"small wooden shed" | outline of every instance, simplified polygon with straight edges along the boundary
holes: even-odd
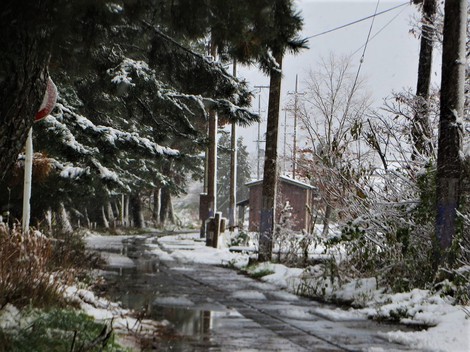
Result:
[[[289,221],[290,228],[295,231],[300,231],[305,230],[310,231],[312,226],[311,213],[313,207],[314,195],[316,188],[313,186],[285,176],[279,176],[277,196],[276,223],[280,223],[281,219],[281,211],[289,204],[292,216]],[[257,180],[245,184],[249,189],[249,231],[259,231],[262,201],[262,184],[263,180]]]

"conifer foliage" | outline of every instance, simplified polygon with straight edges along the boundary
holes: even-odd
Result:
[[[0,87],[3,98],[0,107],[3,116],[13,121],[2,126],[0,170],[6,170],[16,160],[41,99],[47,70],[59,89],[59,103],[52,115],[34,126],[34,139],[35,149],[44,153],[53,170],[49,178],[41,184],[33,186],[33,206],[36,201],[36,216],[48,207],[57,208],[63,201],[69,209],[74,208],[79,216],[84,216],[88,207],[105,207],[116,193],[139,194],[147,189],[169,187],[172,193],[180,192],[182,185],[174,181],[173,172],[166,167],[168,158],[173,160],[170,165],[181,172],[201,172],[201,160],[196,157],[204,147],[207,109],[215,109],[228,120],[246,124],[257,118],[244,108],[249,102],[250,94],[244,85],[229,75],[220,64],[207,59],[203,54],[196,52],[198,40],[203,40],[206,34],[204,29],[196,27],[189,38],[182,27],[178,29],[175,16],[177,4],[170,1],[62,1],[41,1],[36,14],[47,13],[46,20],[36,21],[25,1],[2,3],[0,14],[3,20],[2,29],[18,19],[16,27],[3,32],[2,43],[8,50],[0,55],[1,67],[12,66],[9,71],[2,69]],[[3,208],[12,209],[11,192],[1,192],[11,198],[0,200]],[[4,172],[3,189],[10,188],[13,174]],[[22,39],[18,51],[9,53],[16,38]],[[11,139],[4,139],[16,127],[18,136]],[[20,65],[27,68],[25,77],[19,77]],[[13,105],[18,109],[13,117],[7,116]],[[47,44],[42,55],[39,48],[45,40]],[[31,102],[28,112],[23,109],[24,102]],[[25,92],[28,83],[35,89]],[[23,53],[32,49],[29,59]],[[38,30],[30,34],[31,25]],[[202,3],[202,10],[209,10]]]

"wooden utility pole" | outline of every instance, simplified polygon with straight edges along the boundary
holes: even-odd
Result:
[[[297,139],[297,119],[298,99],[298,75],[296,75],[295,87],[294,98],[294,121],[293,142],[293,149],[292,154],[293,152],[292,160],[293,158],[292,173],[292,178],[295,179],[296,169],[296,159]]]
[[[438,148],[436,191],[437,200],[436,209],[436,247],[434,261],[435,269],[440,264],[448,264],[452,261],[447,252],[451,246],[457,231],[457,211],[459,207],[461,189],[462,155],[463,120],[464,116],[466,52],[467,0],[445,0],[445,10],[443,41],[440,116]]]
[[[232,121],[231,130],[231,152],[230,175],[230,182],[229,217],[229,231],[233,232],[237,224],[236,200],[237,178],[237,132],[236,123]],[[234,58],[233,63],[233,76],[236,77],[236,61]]]
[[[216,200],[216,193],[217,171],[217,140],[218,118],[217,113],[214,109],[210,109],[209,114],[209,143],[207,159],[208,163],[208,182],[207,187],[208,205],[208,209],[209,217],[213,217],[215,215],[217,207]],[[214,42],[211,42],[210,50],[210,54],[215,62],[217,53],[217,48]]]
[[[275,69],[271,69],[270,76],[270,83],[266,140],[263,182],[262,191],[262,199],[260,229],[259,240],[259,254],[258,259],[261,261],[270,261],[272,257],[273,236],[274,232],[277,185],[278,174],[277,165],[277,155],[278,133],[280,102],[280,98],[282,75],[281,71],[283,55],[282,51],[273,53],[274,58],[279,66]]]
[[[256,85],[253,87],[259,89],[258,102],[258,116],[260,117],[260,121],[258,122],[257,131],[257,138],[256,142],[257,150],[257,180],[261,179],[260,167],[261,161],[261,150],[260,146],[263,141],[261,139],[261,111],[262,113],[261,106],[261,92],[263,88],[270,88],[270,86],[264,85]]]
[[[292,163],[292,178],[295,179],[296,171],[296,167],[297,161],[296,157],[297,143],[297,130],[298,108],[298,99],[299,95],[303,95],[305,93],[299,93],[298,90],[298,75],[296,75],[295,85],[295,89],[294,93],[288,93],[294,95],[294,117],[293,138]]]

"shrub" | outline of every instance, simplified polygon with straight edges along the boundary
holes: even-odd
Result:
[[[52,245],[50,240],[36,232],[32,232],[29,236],[23,236],[21,232],[15,228],[10,231],[4,225],[0,229],[0,309],[8,303],[14,304],[19,307],[30,305],[38,307],[44,307],[52,305],[63,305],[64,299],[60,292],[60,277],[57,275],[52,275],[48,268],[52,252]]]
[[[8,303],[21,308],[30,305],[34,307],[50,307],[55,306],[64,307],[66,303],[61,291],[62,285],[72,283],[78,278],[82,278],[87,274],[89,269],[98,263],[97,255],[91,254],[86,251],[82,236],[75,234],[69,234],[55,233],[53,238],[49,238],[37,231],[31,230],[29,234],[25,235],[16,227],[10,229],[0,222],[0,309]]]
[[[95,322],[91,317],[73,310],[55,309],[48,311],[31,310],[22,316],[19,325],[14,326],[7,329],[0,329],[0,352],[6,351],[17,352],[42,351],[122,351],[114,342],[112,329],[106,324]]]

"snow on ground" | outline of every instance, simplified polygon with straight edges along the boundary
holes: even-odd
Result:
[[[132,316],[132,311],[122,308],[119,303],[109,301],[103,298],[99,298],[91,291],[72,286],[65,289],[65,296],[79,304],[80,308],[88,315],[99,321],[106,323],[111,324],[118,338],[119,343],[125,347],[132,348],[138,348],[139,343],[139,339],[148,336],[153,336],[157,330],[170,323],[163,321],[158,322],[148,319],[139,319]]]
[[[99,298],[91,291],[73,286],[64,287],[64,295],[69,301],[77,304],[84,313],[92,317],[96,320],[112,326],[118,341],[122,346],[137,350],[139,347],[139,339],[154,336],[156,331],[170,324],[166,321],[162,321],[158,322],[147,319],[138,319],[132,316],[132,311],[122,308],[119,303],[111,302],[103,298]],[[0,329],[5,330],[20,330],[32,327],[32,322],[36,319],[36,315],[26,314],[9,303],[0,310]]]
[[[195,262],[204,264],[219,265],[233,265],[238,267],[242,267],[248,265],[248,256],[243,254],[231,253],[228,248],[218,249],[205,246],[205,240],[199,240],[199,233],[196,234],[186,234],[162,237],[158,241],[163,248],[171,253],[172,258],[184,262]],[[158,250],[153,250],[154,252],[158,254]]]
[[[383,337],[388,340],[405,344],[414,349],[439,352],[470,352],[470,306],[465,307],[452,304],[452,299],[433,294],[427,290],[421,290],[415,289],[410,292],[395,294],[387,294],[377,288],[376,278],[362,279],[346,283],[331,282],[322,278],[314,267],[307,270],[296,268],[289,268],[281,264],[263,263],[250,270],[252,274],[263,272],[268,275],[261,277],[262,280],[294,292],[308,293],[308,289],[319,290],[325,299],[332,298],[352,302],[364,308],[347,310],[341,309],[334,309],[316,308],[312,313],[319,314],[334,320],[344,320],[359,319],[364,317],[377,318],[401,317],[400,322],[407,324],[425,325],[430,327],[421,331],[398,331],[382,333]],[[205,242],[199,240],[199,234],[188,234],[168,236],[158,239],[159,244],[173,259],[185,263],[225,264],[241,268],[247,266],[249,254],[232,253],[226,248],[217,249],[205,246]],[[254,294],[249,292],[240,292],[240,299],[247,296]],[[162,249],[154,249],[155,254],[159,254]],[[308,313],[292,312],[296,315]],[[286,291],[283,295],[291,294]]]
[[[237,291],[236,291],[231,294],[233,298],[244,300],[267,300],[266,296],[262,293],[254,290],[239,290]]]
[[[97,250],[99,249],[114,250],[119,251],[123,248],[122,241],[130,237],[128,236],[123,236],[119,235],[113,236],[105,236],[89,232],[87,234],[84,239],[88,248]],[[139,237],[138,235],[133,237]],[[142,236],[143,239],[146,236]]]

